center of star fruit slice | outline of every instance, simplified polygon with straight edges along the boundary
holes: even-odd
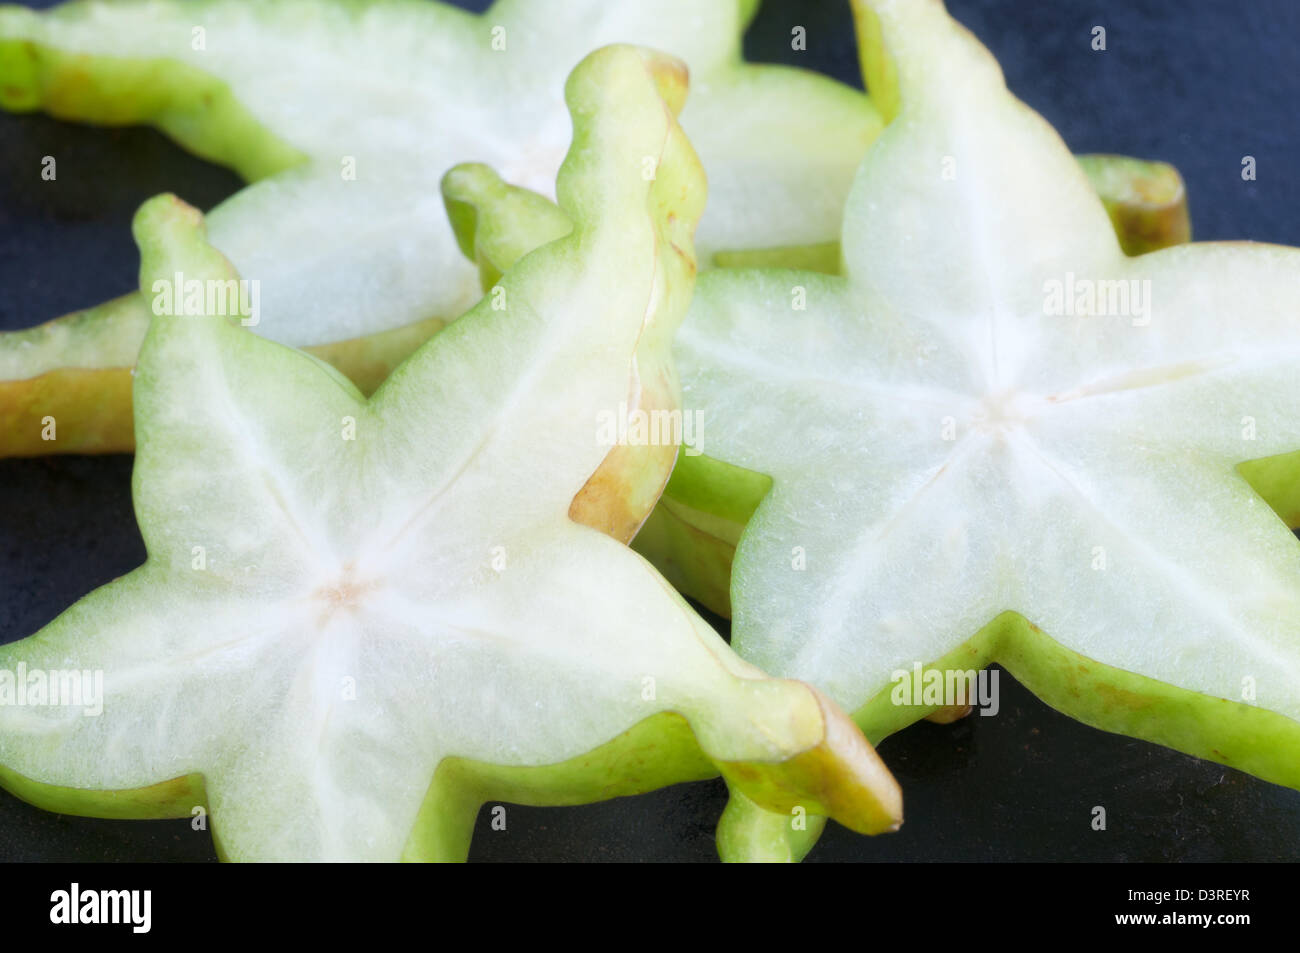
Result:
[[[912,698],[905,690],[916,665],[952,686],[961,675],[998,661],[1046,703],[1090,725],[1172,747],[1292,787],[1300,787],[1300,545],[1290,530],[1300,472],[1299,250],[1246,242],[1187,244],[1131,258],[1122,254],[1102,203],[1053,129],[1009,93],[993,57],[934,0],[858,2],[858,17],[882,34],[899,108],[860,168],[844,218],[845,277],[781,270],[716,271],[703,275],[675,347],[686,412],[704,420],[703,456],[682,455],[668,490],[700,535],[737,544],[729,583],[733,648],[765,670],[814,683],[850,712],[873,742],[957,699]],[[790,837],[789,826],[735,795],[719,833],[725,854],[766,843],[777,856],[799,856],[817,835]]]
[[[480,16],[431,0],[289,0],[255,5],[242,0],[73,2],[40,14],[17,6],[0,6],[0,107],[107,125],[151,123],[193,153],[238,171],[251,184],[208,214],[211,241],[259,290],[253,331],[278,342],[313,349],[369,394],[400,360],[480,297],[474,270],[462,259],[437,197],[439,179],[455,164],[477,160],[500,170],[506,180],[550,195],[570,130],[561,94],[566,74],[588,51],[618,40],[660,49],[688,62],[696,90],[683,121],[714,183],[698,240],[704,263],[717,251],[761,247],[794,248],[833,240],[857,160],[880,130],[881,119],[863,92],[806,70],[744,62],[740,37],[757,5],[751,0],[644,0],[501,0]],[[133,294],[0,340],[0,454],[131,450],[130,372],[149,321],[148,301]],[[49,440],[48,416],[58,423],[57,439]]]
[[[189,816],[206,806],[220,855],[237,860],[464,859],[479,805],[491,797],[532,804],[575,804],[721,774],[773,812],[828,813],[863,833],[895,828],[901,819],[898,787],[847,716],[808,685],[769,678],[736,655],[638,554],[569,517],[571,502],[608,454],[595,432],[600,413],[627,399],[639,337],[654,323],[679,321],[694,272],[691,234],[705,198],[700,165],[655,86],[663,61],[624,46],[591,54],[566,86],[576,134],[556,187],[572,231],[523,258],[500,281],[502,309],[485,301],[405,362],[369,400],[323,361],[249,333],[233,315],[155,315],[140,356],[134,391],[139,440],[133,479],[135,507],[149,557],[142,567],[86,596],[35,635],[0,649],[0,783],[28,801],[61,812],[123,818]],[[200,214],[169,195],[146,202],[136,218],[143,288],[181,272],[204,281],[238,281],[238,271],[204,239]],[[83,704],[49,704],[35,686],[65,682],[86,675]]]

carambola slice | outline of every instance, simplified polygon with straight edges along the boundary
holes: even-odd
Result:
[[[725,518],[738,540],[730,583],[734,648],[767,671],[808,680],[851,711],[873,741],[936,709],[894,692],[915,664],[960,673],[998,661],[1049,704],[1092,725],[1156,742],[1300,788],[1300,544],[1269,504],[1295,492],[1300,434],[1300,339],[1297,334],[1300,250],[1247,243],[1190,244],[1130,258],[1121,252],[1105,208],[1054,130],[1007,91],[994,59],[933,0],[882,0],[855,5],[863,24],[880,31],[898,89],[898,110],[859,170],[844,222],[845,277],[771,269],[703,275],[676,348],[687,411],[703,415],[706,457],[683,457],[673,481],[696,508]],[[727,851],[799,855],[809,839],[791,843],[788,819],[765,816],[737,797],[722,833]],[[1268,457],[1269,500],[1252,489],[1238,465]],[[751,518],[738,503],[764,489],[755,480],[771,482]]]
[[[567,84],[576,137],[556,189],[573,231],[524,258],[500,280],[502,309],[488,298],[400,367],[369,401],[327,364],[241,329],[235,318],[205,312],[154,316],[136,373],[135,506],[149,556],[144,566],[83,598],[35,636],[0,647],[0,672],[34,674],[102,672],[102,705],[0,704],[0,782],[27,800],[61,811],[116,817],[186,816],[206,804],[220,852],[238,860],[463,859],[479,803],[493,796],[531,803],[578,803],[721,772],[766,808],[832,814],[862,832],[890,829],[900,821],[898,788],[847,717],[808,685],[769,678],[737,657],[644,560],[606,535],[569,519],[570,504],[609,452],[596,438],[595,419],[627,397],[638,340],[648,326],[679,321],[694,272],[691,234],[704,200],[701,168],[654,83],[663,61],[617,46],[588,57]],[[203,239],[199,213],[168,195],[148,202],[136,218],[144,289],[179,272],[200,281],[238,280],[237,270]]]

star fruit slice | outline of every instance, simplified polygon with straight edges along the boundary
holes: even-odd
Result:
[[[675,348],[687,412],[702,416],[707,457],[682,457],[672,483],[690,506],[742,523],[730,583],[734,648],[763,669],[814,683],[849,711],[873,742],[935,710],[936,704],[909,704],[898,675],[920,664],[953,685],[957,674],[999,662],[1048,704],[1090,725],[1163,744],[1291,787],[1300,787],[1300,545],[1277,513],[1300,481],[1299,250],[1251,243],[1193,243],[1133,258],[1122,255],[1102,204],[1053,129],[1008,92],[995,60],[936,0],[858,2],[857,16],[882,31],[897,79],[899,110],[861,166],[844,220],[845,278],[774,269],[704,274]],[[719,831],[724,853],[798,856],[815,836],[792,835],[788,819],[765,814],[737,794]],[[724,507],[761,487],[766,491],[753,516]],[[1251,487],[1240,465],[1262,458],[1261,480]]]
[[[333,0],[138,2],[68,3],[42,14],[14,6],[0,7],[0,107],[104,124],[151,123],[200,156],[233,168],[252,184],[209,213],[211,241],[260,289],[256,332],[281,343],[313,348],[369,393],[397,362],[480,296],[474,272],[460,256],[437,199],[437,181],[456,162],[485,161],[514,183],[550,193],[570,132],[561,96],[565,74],[586,52],[613,41],[633,42],[673,54],[689,63],[697,93],[682,119],[712,179],[709,208],[697,240],[705,263],[715,251],[760,246],[795,247],[834,239],[857,161],[881,127],[880,118],[864,93],[807,70],[743,62],[740,37],[756,6],[753,0],[644,0],[501,0],[481,16],[428,0],[385,0],[363,4]],[[147,304],[133,294],[0,340],[0,454],[13,455],[131,450],[129,370],[149,322]],[[49,441],[45,417],[56,418],[58,439]]]
[[[673,474],[659,501],[634,540],[634,548],[651,560],[678,590],[725,618],[731,616],[730,579],[736,544],[746,524],[771,487],[769,477],[693,453]],[[1167,163],[1114,155],[1089,154],[1077,157],[1107,211],[1123,252],[1138,255],[1191,241],[1191,226],[1184,184],[1176,168]],[[1292,527],[1300,526],[1300,482],[1291,483],[1292,466],[1285,458],[1244,463],[1240,469]],[[555,227],[532,211],[529,226],[542,242],[551,238]],[[833,245],[836,264],[832,269],[811,258],[803,267],[838,275],[840,268],[838,241]],[[780,260],[749,252],[744,258],[755,267],[781,266]],[[880,39],[866,32],[862,46],[869,51],[877,47]],[[968,706],[929,715],[930,720],[945,720],[956,711],[966,711]],[[881,96],[888,108],[896,108],[897,101],[887,93]],[[876,59],[863,55],[870,67],[884,54],[877,49]],[[887,81],[878,75],[874,80],[877,86]],[[517,247],[503,244],[503,250],[517,251]],[[529,221],[520,209],[521,222]]]
[[[653,562],[677,589],[724,618],[731,617],[730,580],[736,545],[746,525],[772,485],[769,477],[698,454],[689,454],[674,471],[658,502],[633,539],[633,547]],[[1141,254],[1190,241],[1190,223],[1182,178],[1172,165],[1120,156],[1087,155],[1078,157],[1109,214],[1122,249],[1129,255]],[[1294,481],[1295,466],[1288,455],[1240,464],[1238,469],[1292,528],[1300,527],[1300,481]],[[550,237],[553,227],[549,221],[533,223],[540,236]],[[929,720],[941,720],[937,713]]]
[[[535,804],[577,804],[720,773],[772,810],[827,812],[862,832],[890,829],[900,821],[898,787],[846,716],[808,685],[768,678],[736,656],[640,556],[568,516],[571,501],[607,454],[593,432],[599,413],[627,398],[638,339],[648,326],[679,321],[695,274],[691,233],[704,201],[703,173],[637,50],[617,46],[590,55],[567,84],[576,138],[556,187],[573,231],[522,259],[500,282],[502,310],[487,299],[403,364],[369,401],[336,371],[311,356],[250,334],[232,318],[203,313],[155,317],[140,356],[134,397],[140,439],[132,485],[148,562],[76,603],[36,635],[0,648],[9,694],[0,709],[0,782],[27,801],[61,812],[125,818],[187,816],[206,805],[220,854],[239,860],[462,859],[479,805],[490,797]],[[168,195],[147,202],[136,218],[143,288],[180,272],[201,281],[237,280],[238,272],[203,237],[201,215]],[[51,706],[13,693],[60,675],[89,694]]]

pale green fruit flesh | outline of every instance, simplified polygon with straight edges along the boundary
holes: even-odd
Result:
[[[892,703],[892,676],[917,664],[964,671],[998,660],[1050,704],[1094,726],[1150,740],[1300,788],[1300,545],[1278,514],[1300,480],[1300,349],[1294,334],[1300,250],[1245,243],[1186,245],[1132,258],[1122,255],[1104,205],[1050,126],[1007,93],[995,61],[935,0],[858,3],[861,22],[877,25],[891,56],[866,72],[897,77],[897,113],[863,163],[844,217],[845,278],[791,271],[712,272],[703,276],[676,347],[686,409],[703,415],[706,454],[773,480],[739,539],[730,589],[734,647],[765,670],[811,682],[851,711],[873,741],[932,710]],[[791,839],[788,817],[765,816],[738,798],[721,827],[721,843],[731,857],[798,857],[816,831]],[[1087,281],[1135,281],[1145,303],[1085,316],[1055,313],[1050,297],[1070,276]],[[1243,460],[1270,458],[1246,468],[1271,495],[1265,501],[1242,476]],[[942,176],[945,157],[956,159],[956,179]],[[730,502],[741,516],[752,498]]]
[[[731,614],[729,587],[734,548],[744,527],[771,486],[770,478],[700,455],[681,457],[660,501],[634,541],[634,547],[653,562],[680,591],[726,618]],[[1188,242],[1191,236],[1185,188],[1178,172],[1171,165],[1121,156],[1087,155],[1078,160],[1107,210],[1124,253],[1139,254]],[[1253,461],[1238,468],[1291,527],[1300,526],[1300,482],[1291,478],[1300,465],[1284,456],[1275,460]],[[800,262],[792,253],[741,252],[725,255],[727,265],[737,267],[793,267],[835,275],[842,269],[839,242],[803,249]],[[537,236],[530,248],[550,239],[556,225],[538,220],[542,207],[555,209],[538,198],[535,203],[515,213],[519,230]],[[514,248],[526,246],[516,235]]]
[[[709,208],[697,237],[703,263],[722,250],[755,246],[794,247],[833,241],[858,159],[881,129],[880,118],[864,94],[820,75],[793,68],[746,64],[740,54],[740,35],[757,5],[751,0],[664,0],[615,4],[600,0],[501,0],[480,17],[430,0],[381,0],[373,3],[297,0],[253,5],[243,0],[129,0],[117,3],[70,2],[41,15],[19,7],[0,7],[0,107],[104,124],[151,123],[197,154],[234,168],[253,183],[207,216],[211,240],[246,278],[260,281],[260,319],[255,333],[292,346],[331,345],[340,369],[349,372],[347,342],[422,321],[431,332],[479,298],[477,277],[459,253],[438,199],[438,181],[454,163],[487,162],[507,181],[550,195],[570,134],[561,93],[566,73],[585,53],[610,42],[633,42],[672,54],[688,63],[695,92],[682,120],[712,179]],[[71,317],[35,351],[28,337],[0,335],[0,397],[9,409],[0,421],[0,455],[130,449],[123,384],[146,327],[138,304],[111,303]],[[94,319],[127,310],[106,345]],[[45,415],[61,421],[59,440],[40,439]],[[385,355],[390,369],[410,351]],[[89,372],[57,377],[66,366]]]
[[[149,556],[144,566],[83,598],[35,636],[0,648],[0,671],[102,671],[103,714],[89,718],[79,706],[0,705],[0,782],[19,795],[60,810],[117,817],[186,815],[206,803],[220,852],[231,859],[456,859],[464,856],[476,803],[496,795],[533,803],[574,803],[720,772],[756,803],[789,816],[794,807],[829,813],[862,832],[893,828],[900,821],[898,788],[847,716],[807,685],[768,678],[734,654],[639,555],[567,517],[571,501],[609,452],[593,435],[593,418],[626,398],[637,341],[647,326],[677,323],[693,275],[691,234],[703,202],[703,175],[639,51],[617,46],[589,56],[567,84],[576,140],[556,187],[573,232],[525,257],[500,280],[507,307],[495,312],[487,299],[397,369],[369,401],[329,365],[208,314],[154,317],[136,369],[134,404],[139,442],[133,481],[136,512]],[[239,273],[203,237],[199,213],[165,195],[146,204],[136,218],[143,288],[178,271],[200,280],[233,280]],[[653,181],[641,176],[644,155],[659,157]]]

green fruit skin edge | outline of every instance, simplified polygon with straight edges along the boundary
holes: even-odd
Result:
[[[274,136],[238,102],[226,84],[199,70],[167,59],[133,59],[72,53],[26,40],[0,40],[0,108],[17,114],[42,110],[56,118],[112,126],[146,123],[160,129],[196,155],[232,169],[247,181],[253,182],[306,162],[306,156]],[[14,16],[15,7],[4,11]]]
[[[1092,727],[1148,741],[1227,766],[1287,787],[1300,788],[1300,722],[1245,702],[1237,702],[1171,686],[1160,681],[1099,663],[1063,646],[1017,612],[1003,612],[972,639],[925,668],[943,671],[981,669],[996,661],[1045,703]],[[874,744],[934,710],[934,706],[895,706],[886,689],[862,706],[852,716]]]
[[[1191,240],[1191,224],[1184,183],[1176,168],[1166,163],[1146,161],[1117,155],[1080,155],[1077,159],[1101,198],[1125,254],[1135,256]]]
[[[594,750],[563,762],[540,766],[501,766],[450,756],[438,766],[402,855],[405,862],[463,862],[467,857],[476,819],[482,804],[494,800],[534,806],[578,805],[648,792],[675,784],[727,775],[739,795],[739,776],[759,773],[764,779],[744,789],[783,804],[780,785],[769,778],[767,768],[796,761],[800,756],[770,765],[764,762],[713,763],[703,752],[686,718],[674,712],[659,712]],[[106,791],[78,789],[41,783],[0,765],[0,786],[24,801],[45,810],[68,815],[128,820],[192,817],[208,807],[203,775],[191,774],[137,789]],[[218,819],[210,819],[211,833],[220,860],[231,859],[221,845]],[[766,817],[774,815],[747,798]],[[809,823],[819,817],[810,811]]]
[[[1180,688],[1094,661],[1061,645],[1017,612],[1003,612],[959,648],[924,667],[924,671],[977,671],[996,661],[1046,704],[1093,728],[1144,740],[1242,771],[1283,786],[1300,790],[1300,722],[1245,702],[1231,701]],[[791,830],[787,817],[773,814],[734,792],[720,825],[719,847],[726,861],[799,861],[813,846],[824,822],[815,825],[809,816],[806,831]],[[874,747],[892,734],[938,710],[938,706],[901,706],[893,703],[891,685],[851,714]]]
[[[685,719],[673,713],[661,713],[648,718],[608,743],[569,761],[538,767],[505,767],[457,758],[446,758],[437,769],[402,857],[404,861],[463,861],[467,857],[475,820],[482,804],[493,799],[531,805],[580,804],[653,790],[669,784],[717,777],[718,769],[702,754]],[[0,765],[0,785],[18,798],[41,809],[68,815],[114,819],[149,819],[191,817],[197,807],[208,808],[203,776],[196,773],[138,789],[114,791],[84,790],[40,783]],[[602,766],[625,773],[606,784],[576,786],[573,779]],[[228,859],[220,847],[216,820],[212,821],[213,837],[222,860]]]
[[[652,562],[676,589],[720,615],[730,617],[730,571],[736,545],[745,526],[772,485],[770,477],[702,455],[680,454],[660,500],[631,546]]]
[[[540,767],[513,767],[494,765],[458,758],[447,758],[439,765],[402,857],[407,862],[458,862],[467,859],[475,822],[482,804],[495,800],[534,806],[576,805],[643,793],[671,784],[716,778],[719,769],[703,755],[685,718],[672,712],[662,712],[644,720],[608,743],[566,762]],[[593,777],[593,772],[608,777],[609,781],[574,783],[577,779]]]
[[[144,296],[137,292],[23,331],[0,333],[0,365],[8,355],[53,366],[34,376],[15,379],[0,378],[0,457],[31,457],[57,453],[131,453],[135,448],[133,419],[132,378],[135,355],[147,329],[150,315]],[[394,368],[448,323],[437,317],[359,338],[305,347],[306,351],[336,368],[352,381],[364,395],[372,394]],[[46,437],[46,417],[56,421],[54,440]],[[91,352],[103,341],[107,360]]]

